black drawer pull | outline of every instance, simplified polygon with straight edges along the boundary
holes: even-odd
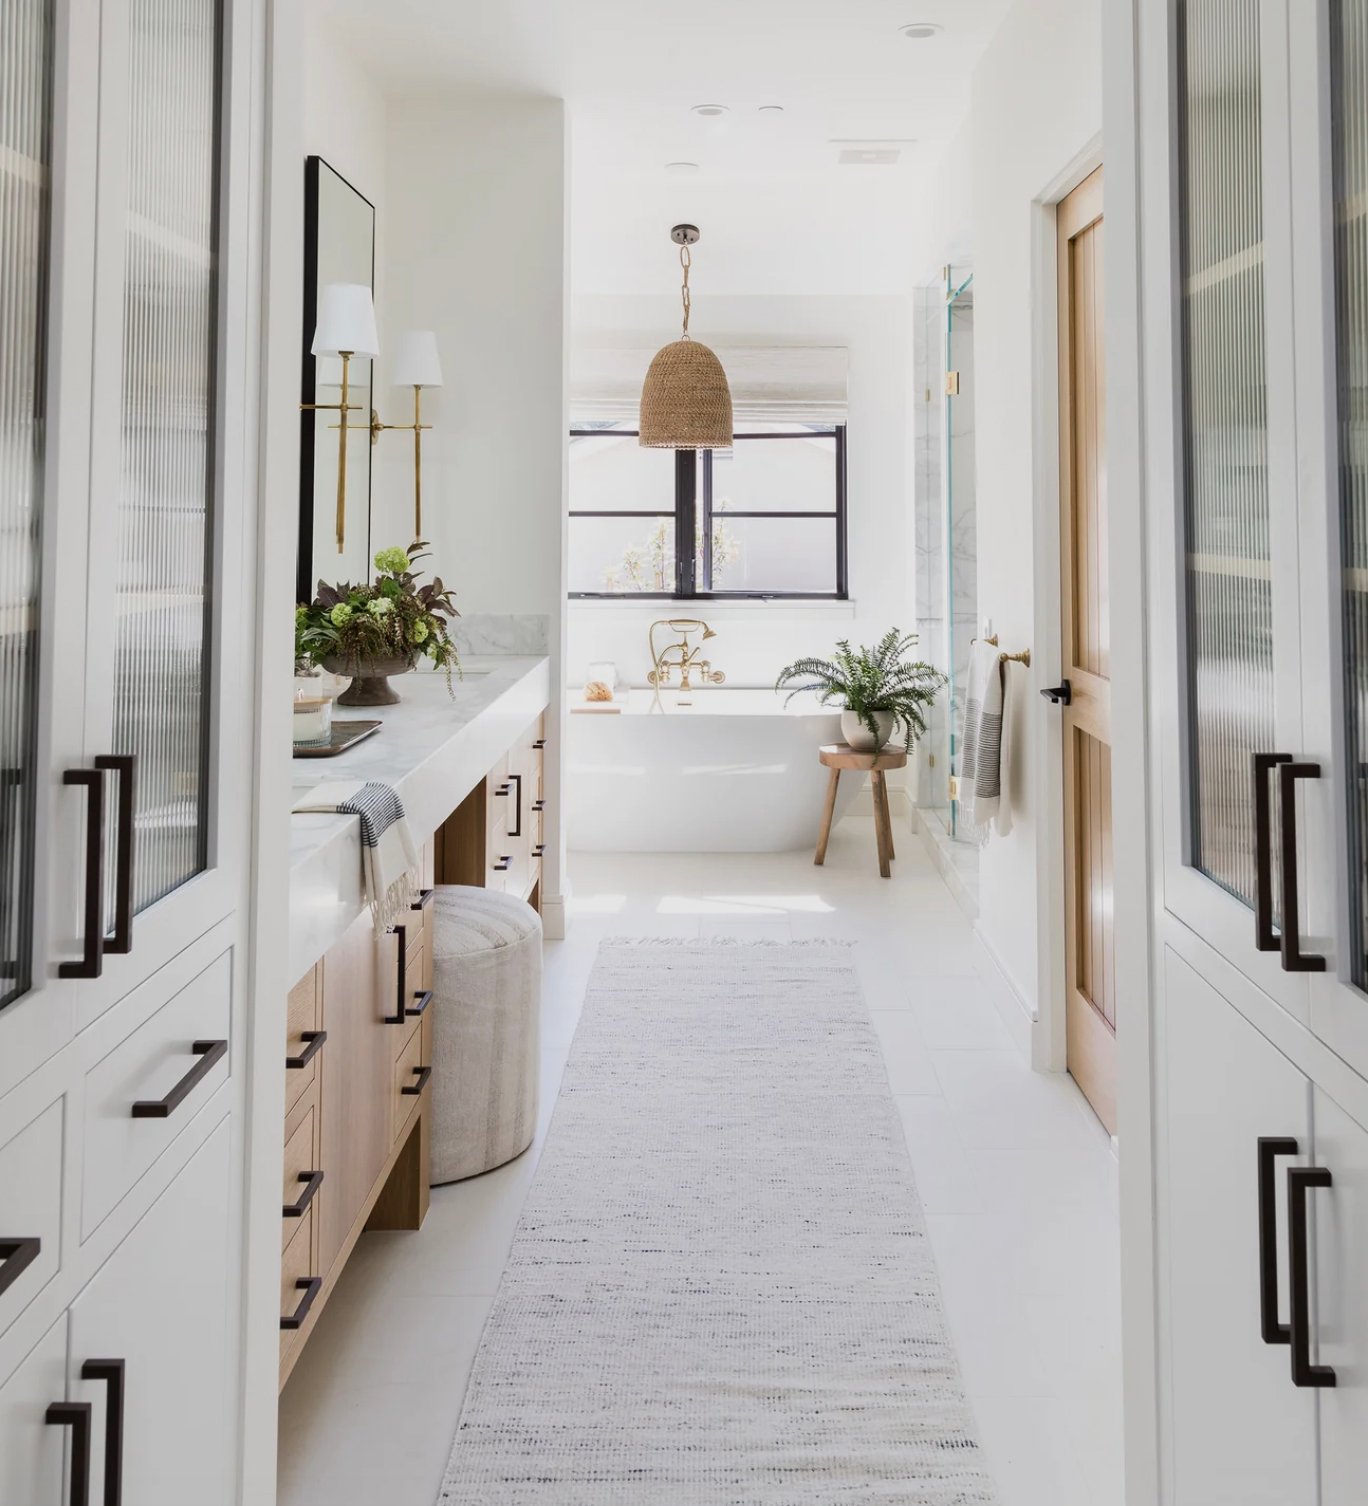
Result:
[[[1290,1326],[1281,1323],[1278,1316],[1276,1203],[1275,1198],[1275,1160],[1282,1156],[1296,1156],[1299,1152],[1298,1140],[1287,1137],[1261,1137],[1258,1141],[1258,1165],[1257,1174],[1261,1336],[1266,1344],[1291,1344]]]
[[[1326,970],[1325,956],[1302,953],[1301,948],[1297,859],[1296,784],[1299,779],[1313,779],[1321,777],[1319,763],[1287,761],[1279,766],[1282,850],[1282,916],[1281,939],[1282,967],[1287,972],[1321,972]]]
[[[532,747],[533,751],[540,751],[545,749],[547,741],[545,738],[540,738],[533,742]]]
[[[163,1099],[135,1102],[132,1107],[132,1118],[167,1118],[179,1107],[199,1083],[227,1056],[228,1044],[226,1040],[196,1040],[192,1046],[192,1053],[200,1058],[195,1065],[181,1078]]]
[[[280,1328],[285,1331],[298,1330],[304,1323],[313,1304],[323,1285],[321,1277],[299,1278],[295,1283],[296,1289],[305,1293],[293,1313],[280,1317]]]
[[[544,798],[540,798],[534,801],[531,808],[534,813],[543,813],[545,809],[545,802]]]
[[[41,1249],[41,1239],[36,1237],[0,1240],[0,1290],[0,1296],[8,1289],[37,1257]]]
[[[420,889],[418,900],[410,906],[410,910],[420,911],[429,907],[435,898],[435,888]]]
[[[523,782],[521,774],[511,774],[510,781],[516,783],[517,789],[517,796],[513,829],[508,832],[509,837],[518,837],[522,835],[523,804],[522,800]]]
[[[125,1391],[125,1361],[121,1359],[98,1359],[85,1361],[81,1373],[83,1380],[103,1381],[106,1385],[105,1453],[103,1506],[121,1506],[123,1456]]]
[[[301,1039],[307,1044],[305,1049],[299,1056],[287,1056],[285,1063],[287,1069],[296,1070],[307,1067],[327,1041],[327,1030],[301,1032]]]
[[[494,789],[493,794],[498,797],[507,797],[511,792],[511,783],[507,782]]]
[[[134,755],[105,755],[93,759],[96,770],[114,772],[118,777],[117,836],[115,855],[116,892],[115,899],[115,920],[113,934],[104,939],[104,952],[114,954],[128,954],[132,946],[134,849],[135,827],[135,782],[136,760]]]
[[[282,1218],[300,1218],[306,1212],[324,1179],[324,1173],[321,1169],[316,1171],[300,1173],[298,1180],[305,1185],[296,1202],[283,1205]]]
[[[1280,944],[1273,925],[1271,803],[1268,776],[1277,765],[1291,762],[1291,755],[1280,753],[1255,753],[1252,758],[1254,843],[1256,871],[1255,900],[1256,948],[1261,951],[1278,951]]]
[[[383,1015],[383,1023],[402,1024],[406,1021],[406,1001],[408,992],[406,978],[407,960],[407,925],[402,923],[391,926],[391,931],[397,938],[397,971],[395,1005],[395,1013]]]
[[[86,787],[86,831],[83,904],[83,954],[80,961],[59,963],[58,974],[60,978],[91,979],[101,976],[104,944],[104,931],[102,907],[104,884],[103,861],[104,775],[96,770],[74,769],[63,772],[63,785]]]
[[[72,1437],[69,1506],[89,1506],[90,1496],[92,1410],[90,1403],[76,1403],[63,1402],[50,1404],[46,1410],[45,1421],[48,1425],[71,1428]]]
[[[536,858],[540,858],[544,856],[545,850],[545,844],[539,843],[532,851],[532,856]]]
[[[413,1069],[415,1076],[415,1082],[401,1088],[401,1094],[407,1096],[419,1096],[430,1080],[432,1073],[431,1065]]]
[[[1291,1371],[1293,1383],[1298,1387],[1323,1388],[1337,1386],[1336,1372],[1331,1367],[1311,1364],[1311,1345],[1310,1280],[1307,1205],[1311,1188],[1329,1188],[1332,1184],[1331,1172],[1323,1167],[1293,1167],[1288,1169],[1290,1326],[1291,1334]]]
[[[415,992],[413,996],[414,1002],[408,1006],[406,1013],[410,1018],[421,1016],[429,1006],[433,997],[432,989],[419,992]]]
[[[505,855],[500,857],[494,866],[494,871],[500,873],[508,871],[511,866],[512,859],[511,856]]]

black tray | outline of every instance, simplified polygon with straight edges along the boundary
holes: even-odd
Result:
[[[331,725],[331,739],[329,743],[315,746],[294,746],[293,753],[294,758],[328,758],[339,754],[374,733],[383,724],[378,720],[334,720]]]

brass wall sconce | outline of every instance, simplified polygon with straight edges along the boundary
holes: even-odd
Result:
[[[421,463],[422,448],[420,435],[432,427],[421,422],[421,393],[424,388],[441,388],[443,380],[435,333],[431,331],[411,331],[400,337],[391,375],[392,386],[412,386],[414,396],[414,420],[407,424],[389,424],[382,422],[377,412],[372,410],[370,427],[372,443],[377,443],[382,432],[391,430],[413,433],[415,506],[414,539],[423,538]]]
[[[337,357],[341,360],[340,399],[336,404],[300,403],[302,411],[330,411],[338,413],[339,448],[336,508],[336,538],[339,554],[345,547],[345,502],[348,430],[347,415],[361,406],[350,402],[350,384],[349,364],[352,357],[373,358],[378,354],[378,340],[371,289],[364,284],[326,284],[320,295],[318,320],[311,348],[312,355]]]

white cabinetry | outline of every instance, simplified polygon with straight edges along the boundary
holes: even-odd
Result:
[[[241,1374],[241,1322],[245,904],[251,824],[253,586],[245,568],[255,531],[251,297],[256,293],[260,0],[15,0],[0,7],[0,286],[0,664],[0,1502],[55,1506],[76,1498],[70,1472],[91,1468],[91,1499],[118,1499],[108,1478],[107,1422],[122,1411],[122,1500],[224,1506],[236,1497]]]
[[[1149,614],[1158,821],[1155,1099],[1161,1475],[1165,1500],[1189,1506],[1335,1506],[1364,1500],[1368,1463],[1368,876],[1368,259],[1368,0],[1171,0],[1136,7],[1141,116],[1146,477],[1152,565]]]

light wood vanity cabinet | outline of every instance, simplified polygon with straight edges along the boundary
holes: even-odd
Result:
[[[281,1329],[281,1384],[287,1379],[358,1238],[366,1228],[418,1228],[427,1210],[426,1129],[418,1129],[428,1101],[426,1082],[431,1059],[431,904],[433,860],[428,848],[418,878],[421,898],[401,924],[377,937],[369,910],[358,917],[341,939],[291,990],[289,1006],[282,1224]]]

